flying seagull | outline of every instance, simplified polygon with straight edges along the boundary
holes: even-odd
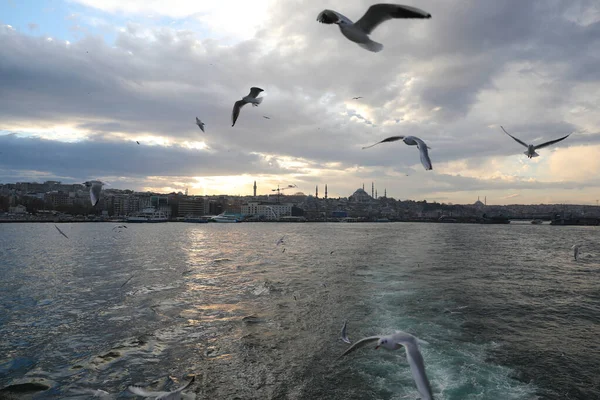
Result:
[[[241,109],[245,104],[250,103],[254,106],[258,106],[262,102],[263,98],[261,97],[257,97],[263,89],[256,87],[252,87],[249,94],[240,100],[235,102],[232,113],[232,127],[234,126],[239,115]]]
[[[59,228],[58,228],[56,224],[54,225],[57,230],[58,230],[60,234],[64,236],[64,237],[68,239],[68,236]]]
[[[140,145],[139,141],[136,141],[137,144]]]
[[[416,145],[420,152],[420,159],[422,164],[425,168],[425,170],[432,170],[432,166],[430,158],[428,153],[428,149],[430,149],[421,139],[414,136],[393,136],[385,139],[372,145],[361,148],[366,149],[374,146],[381,143],[398,141],[399,140],[403,140],[404,143],[408,145]]]
[[[343,328],[342,326],[341,333],[341,340],[346,343],[349,344],[351,344],[351,342],[348,337],[347,334],[347,321],[344,321]]]
[[[574,260],[577,260],[579,254],[579,250],[581,246],[582,245],[574,245],[570,248],[574,250],[573,256],[574,254]]]
[[[93,181],[87,181],[83,183],[86,187],[90,188],[90,197],[92,205],[92,206],[96,206],[98,204],[101,190],[104,183],[100,181],[95,180]]]
[[[338,24],[341,32],[348,39],[356,43],[361,47],[373,52],[378,52],[383,49],[383,45],[373,41],[368,37],[376,27],[387,20],[400,18],[405,19],[412,18],[427,19],[431,18],[431,14],[417,8],[408,6],[391,4],[377,4],[371,6],[363,16],[355,23],[343,15],[335,11],[326,9],[317,16],[317,21],[326,24]]]
[[[362,96],[357,96],[359,97],[354,97],[351,99],[356,100],[363,98]]]
[[[263,116],[263,118],[267,119],[271,119],[271,118],[267,116]]]
[[[364,338],[355,343],[342,354],[338,359],[348,354],[361,347],[373,342],[377,342],[375,349],[383,347],[389,350],[396,350],[404,346],[406,352],[406,356],[414,379],[418,390],[423,400],[433,400],[433,394],[426,373],[424,365],[424,361],[418,346],[419,339],[412,335],[401,331],[396,331],[394,334],[386,336],[373,336]]]
[[[538,157],[539,155],[535,150],[548,146],[561,141],[567,138],[570,134],[555,140],[549,141],[536,146],[529,144],[529,145],[517,138],[511,135],[501,126],[503,131],[517,142],[526,147],[527,151],[524,152],[529,158]]]
[[[196,117],[196,123],[199,127],[202,132],[205,132],[204,125],[205,127],[205,123],[204,123]]]
[[[188,383],[174,391],[168,392],[150,392],[140,387],[134,386],[129,386],[128,390],[133,393],[140,396],[149,397],[153,397],[157,400],[178,400],[182,398],[182,391],[191,385],[195,381],[195,377],[194,375]]]

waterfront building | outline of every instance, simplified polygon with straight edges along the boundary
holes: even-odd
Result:
[[[288,216],[292,216],[292,210],[293,204],[289,203],[282,204],[251,201],[241,207],[241,213],[246,216],[256,216],[264,218],[268,220],[277,220],[283,217]]]

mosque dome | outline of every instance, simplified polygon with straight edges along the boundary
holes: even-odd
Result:
[[[372,198],[364,189],[360,188],[359,187],[349,198],[350,201],[359,202],[368,202],[372,200]]]

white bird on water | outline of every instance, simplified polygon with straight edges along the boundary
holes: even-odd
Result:
[[[376,27],[382,23],[390,19],[407,19],[411,18],[426,19],[431,18],[431,14],[417,8],[403,5],[389,4],[376,4],[371,6],[363,16],[355,23],[343,15],[335,11],[326,9],[317,16],[317,21],[326,24],[338,24],[341,32],[348,39],[356,43],[361,47],[373,52],[378,52],[383,49],[383,45],[373,41],[368,37]]]
[[[528,149],[524,152],[529,158],[538,157],[539,155],[535,150],[548,146],[561,141],[567,138],[570,134],[555,140],[548,141],[539,145],[534,145],[528,144],[515,137],[510,134],[501,126],[503,131],[517,142],[526,147]]]
[[[234,126],[239,115],[241,109],[245,104],[250,103],[254,106],[257,106],[262,103],[263,97],[256,97],[264,90],[260,88],[256,87],[252,87],[249,94],[240,100],[235,102],[232,113],[232,127]]]
[[[361,339],[345,351],[338,359],[348,354],[361,347],[373,342],[377,342],[375,349],[383,347],[389,350],[396,350],[404,346],[406,351],[406,355],[411,371],[412,375],[422,399],[425,400],[433,400],[433,396],[430,384],[425,371],[424,361],[419,349],[418,342],[424,342],[412,335],[401,331],[396,331],[394,334],[386,336],[373,336]]]
[[[579,250],[581,246],[582,245],[574,245],[570,248],[574,251],[573,255],[575,260],[577,260],[579,254]]]
[[[183,386],[173,391],[169,392],[155,392],[147,391],[141,387],[133,386],[129,386],[128,390],[131,392],[140,396],[149,397],[153,397],[157,400],[178,400],[182,399],[182,391],[191,385],[195,380],[195,375],[189,382]]]
[[[100,181],[95,180],[93,181],[88,181],[84,182],[84,185],[90,189],[90,197],[92,205],[92,206],[96,206],[99,201],[100,195],[102,188],[102,186],[106,184]]]
[[[374,146],[381,143],[398,141],[399,140],[403,140],[404,143],[408,145],[416,145],[420,152],[420,159],[422,164],[426,170],[432,170],[432,164],[428,152],[429,147],[425,143],[424,141],[417,137],[413,136],[393,136],[385,139],[372,145],[361,148],[366,149]]]
[[[204,125],[205,127],[205,123],[203,123],[197,116],[196,118],[196,123],[199,127],[202,132],[205,132]]]

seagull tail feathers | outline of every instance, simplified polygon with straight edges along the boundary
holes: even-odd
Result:
[[[359,46],[372,52],[379,52],[383,49],[383,45],[379,43],[373,41],[369,41],[369,42],[362,44],[364,43],[358,43]]]

